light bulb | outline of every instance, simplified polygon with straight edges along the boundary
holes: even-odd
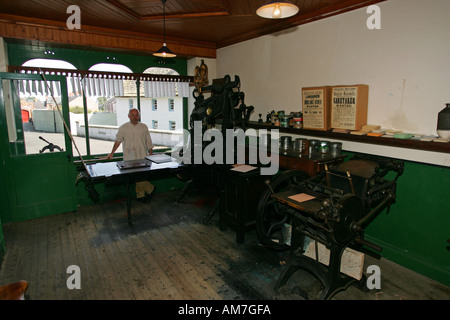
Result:
[[[279,4],[277,3],[274,8],[273,12],[272,17],[276,19],[281,18],[281,9]]]

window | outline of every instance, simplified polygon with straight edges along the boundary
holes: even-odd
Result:
[[[176,129],[176,122],[174,121],[169,121],[169,126],[170,130],[175,131]]]
[[[99,79],[94,77],[86,80],[86,92],[87,106],[86,106],[88,122],[87,129],[84,122],[84,113],[81,118],[77,133],[79,135],[86,136],[84,132],[88,130],[89,136],[89,155],[103,154],[107,154],[111,151],[116,135],[118,127],[129,121],[128,113],[131,108],[136,108],[137,104],[135,100],[137,90],[136,89],[135,81],[131,80],[113,79]],[[125,73],[132,73],[131,69],[124,65],[109,63],[98,63],[89,68],[90,71]],[[122,153],[122,146],[120,146],[116,153]]]
[[[22,66],[27,67],[35,67],[46,68],[63,69],[76,70],[76,67],[70,63],[62,60],[46,59],[32,59],[22,64]]]
[[[35,154],[51,152],[58,152],[65,149],[64,125],[61,115],[62,110],[61,99],[62,95],[61,90],[60,83],[56,81],[32,80],[23,80],[12,82],[5,80],[3,84],[5,90],[8,94],[5,99],[5,107],[7,115],[8,125],[8,130],[10,142],[18,142],[13,153],[18,154]],[[24,63],[23,66],[30,67],[76,70],[75,66],[63,60],[49,59],[31,59]],[[19,101],[17,106],[21,111],[15,111],[11,97],[16,94]],[[72,88],[71,83],[67,83],[69,91]],[[75,125],[71,124],[71,128]]]
[[[157,120],[153,120],[152,123],[152,128],[154,129],[158,129],[158,121]]]
[[[156,99],[152,99],[152,111],[157,111],[158,104],[158,100]]]
[[[170,112],[174,112],[175,108],[175,104],[174,99],[171,98],[168,100],[169,104],[169,110]]]

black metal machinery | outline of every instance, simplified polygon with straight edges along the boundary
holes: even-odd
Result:
[[[193,92],[193,96],[195,99],[194,108],[190,116],[190,139],[189,144],[180,151],[180,158],[183,158],[183,153],[188,152],[190,155],[190,164],[186,164],[183,168],[183,172],[178,175],[179,179],[186,181],[185,186],[176,200],[177,203],[183,198],[190,188],[197,186],[216,186],[220,184],[218,180],[216,166],[221,164],[205,164],[202,158],[202,163],[195,163],[194,153],[197,149],[203,151],[211,142],[200,139],[202,146],[195,145],[196,141],[193,137],[197,135],[203,136],[206,131],[220,124],[222,136],[226,138],[226,130],[238,128],[246,129],[251,114],[254,109],[254,106],[248,106],[244,103],[245,95],[240,89],[241,84],[239,76],[235,76],[234,82],[227,74],[223,79],[216,79],[211,86],[196,87]],[[204,218],[204,223],[208,223],[216,211],[219,205],[219,199],[210,213]],[[222,153],[224,158],[222,163],[225,164],[226,145],[224,142]],[[209,93],[211,97],[205,98],[205,93]],[[194,130],[201,128],[201,133]],[[201,126],[195,126],[196,122],[201,124]]]
[[[47,150],[49,150],[49,152],[54,152],[55,150],[55,149],[62,152],[64,150],[58,146],[52,143],[51,143],[45,139],[41,136],[39,136],[39,140],[40,139],[47,143],[48,145],[43,147],[39,152],[39,153],[43,153]]]
[[[372,250],[381,251],[381,248],[364,240],[364,230],[378,214],[395,202],[397,180],[403,173],[405,163],[401,161],[378,157],[362,156],[355,156],[349,160],[332,168],[328,168],[316,177],[310,178],[306,173],[296,170],[285,171],[271,181],[267,181],[267,185],[259,201],[256,222],[257,234],[262,244],[272,249],[281,250],[291,249],[289,260],[274,289],[279,290],[285,286],[294,273],[300,269],[306,270],[319,281],[322,289],[314,298],[321,299],[330,299],[335,293],[346,288],[357,280],[341,273],[341,262],[343,251],[349,247],[361,252],[377,255]],[[330,252],[328,267],[318,261],[317,243],[324,245]],[[316,252],[315,260],[305,255],[306,240],[313,240]],[[359,280],[360,288],[365,285],[364,276]],[[301,295],[309,299],[308,293],[303,291]],[[390,181],[386,175],[396,174]],[[290,233],[286,233],[286,226],[290,226]]]

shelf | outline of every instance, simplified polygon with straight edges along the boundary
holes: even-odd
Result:
[[[400,148],[414,149],[424,151],[428,151],[444,153],[450,153],[450,143],[436,142],[432,142],[409,139],[386,138],[380,137],[361,136],[343,133],[336,133],[329,131],[308,130],[304,129],[284,128],[259,123],[254,121],[249,121],[249,128],[258,129],[264,129],[269,130],[278,129],[280,133],[292,134],[296,135],[309,136],[326,139],[333,139],[337,140],[357,142],[361,143],[395,147]]]

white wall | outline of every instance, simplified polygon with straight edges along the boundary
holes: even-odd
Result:
[[[301,88],[311,86],[369,84],[369,102],[368,123],[412,133],[436,134],[437,114],[450,100],[450,38],[448,34],[450,27],[450,0],[391,0],[377,4],[381,10],[381,30],[368,30],[366,22],[370,16],[364,8],[304,25],[282,32],[266,36],[217,50],[217,76],[222,77],[227,74],[241,76],[242,90],[246,95],[246,104],[256,107],[251,120],[258,120],[258,113],[266,114],[272,110],[301,111]]]

